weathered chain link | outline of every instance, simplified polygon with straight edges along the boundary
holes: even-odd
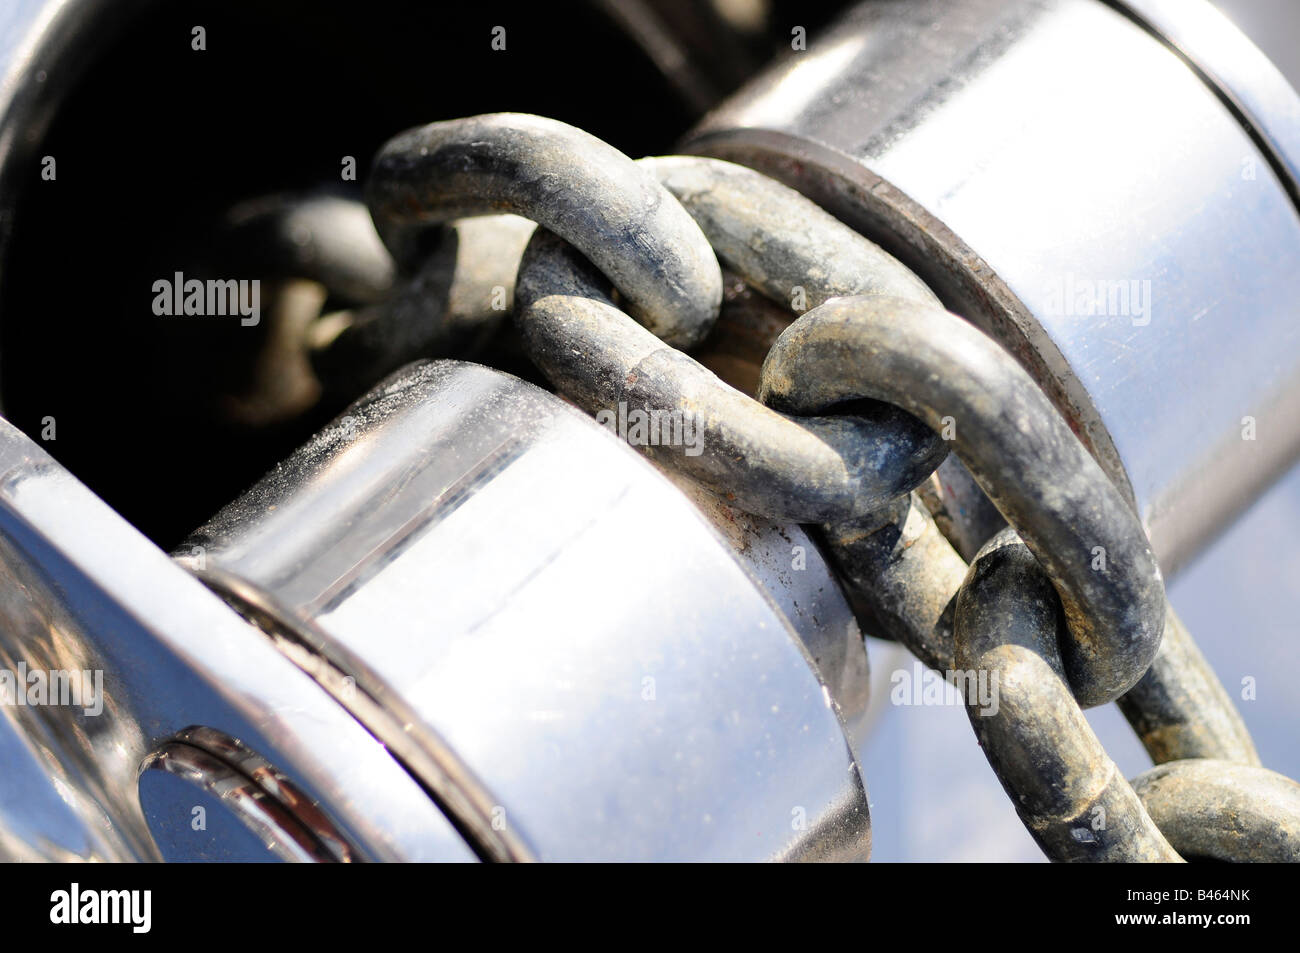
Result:
[[[903,642],[926,664],[950,675],[997,676],[1000,696],[994,712],[968,697],[968,712],[988,758],[1032,834],[1050,857],[1063,860],[1296,859],[1300,842],[1300,784],[1261,768],[1240,715],[1167,604],[1159,569],[1133,512],[1018,361],[971,325],[948,312],[907,268],[793,191],[742,166],[684,156],[633,161],[591,136],[550,120],[505,114],[439,123],[401,134],[381,151],[367,193],[373,216],[396,256],[410,267],[420,241],[412,226],[505,210],[540,222],[519,265],[513,312],[527,352],[558,390],[594,413],[623,403],[650,411],[693,413],[703,422],[704,446],[697,457],[663,445],[642,448],[708,486],[742,509],[785,520],[821,523],[832,554],[873,630]],[[703,340],[717,314],[721,283],[715,255],[759,291],[786,307],[802,296],[809,310],[781,334],[764,363],[757,403],[680,351]],[[942,432],[1009,524],[966,566],[914,492],[947,454]],[[1080,709],[1117,699],[1157,765],[1130,785],[1102,749]]]
[[[1113,701],[1139,680],[1156,654],[1164,619],[1164,590],[1159,570],[1134,513],[1029,375],[1009,353],[970,324],[938,308],[887,297],[839,298],[809,312],[781,335],[764,364],[759,398],[795,412],[814,412],[843,400],[864,397],[886,400],[917,415],[938,432],[949,426],[956,452],[1008,522],[1015,527],[1053,581],[1063,606],[1070,635],[1061,648],[1074,694],[1085,707]],[[1101,572],[1092,568],[1099,549],[1107,568]]]
[[[556,121],[528,115],[496,114],[428,125],[407,131],[389,141],[377,156],[367,187],[367,202],[386,242],[401,261],[410,246],[410,229],[473,215],[511,213],[530,218],[581,250],[624,294],[628,311],[657,336],[673,346],[688,347],[700,342],[718,315],[722,294],[721,271],[708,243],[693,219],[657,182],[611,146],[582,131]]]
[[[1179,859],[1096,737],[1078,705],[1074,704],[1058,646],[1068,643],[1060,605],[1033,554],[1008,527],[989,541],[975,558],[957,596],[955,612],[956,667],[983,677],[997,687],[997,705],[981,708],[978,692],[966,692],[967,711],[980,744],[1030,833],[1050,859],[1066,861],[1175,861]]]
[[[519,258],[536,226],[531,221],[509,214],[480,216],[453,221],[438,231],[416,270],[383,301],[348,311],[327,315],[318,322],[310,342],[314,369],[327,387],[354,393],[356,386],[369,386],[410,361],[411,355],[429,353],[473,355],[487,343],[509,315]]]
[[[600,274],[556,236],[536,235],[520,263],[516,316],[529,355],[559,390],[592,412],[622,404],[652,411],[689,414],[701,421],[703,452],[692,458],[671,447],[650,446],[647,451],[683,470],[747,511],[774,518],[803,522],[824,522],[864,515],[925,480],[947,453],[947,445],[925,425],[894,407],[880,406],[857,416],[785,417],[744,395],[681,352],[667,346],[615,307]],[[900,264],[796,193],[752,171],[715,160],[682,158],[650,161],[646,167],[660,174],[669,190],[688,196],[688,210],[702,209],[701,223],[718,247],[748,250],[724,257],[726,263],[768,292],[788,300],[798,287],[815,302],[865,287],[909,291],[922,301],[930,295]],[[840,259],[832,266],[775,241],[760,244],[752,239],[763,227],[754,210],[802,231],[821,233],[818,251],[836,250]],[[725,218],[701,198],[710,182],[725,182],[733,195],[749,197]],[[858,277],[883,272],[885,280]]]
[[[1159,764],[1132,782],[1146,809],[1170,844],[1185,858],[1235,862],[1300,862],[1300,785],[1284,776],[1255,765],[1208,759],[1192,759]]]

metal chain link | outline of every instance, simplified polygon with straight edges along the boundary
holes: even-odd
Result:
[[[803,197],[753,170],[714,160],[674,156],[634,162],[598,139],[551,119],[503,114],[433,124],[398,135],[381,150],[366,192],[371,213],[394,255],[410,272],[419,263],[420,227],[473,215],[510,212],[540,223],[519,260],[513,314],[527,353],[557,389],[593,414],[624,404],[648,411],[695,414],[705,435],[698,456],[664,444],[640,447],[662,464],[685,473],[742,509],[783,520],[823,524],[824,539],[871,632],[900,641],[949,680],[997,679],[1000,703],[990,712],[974,690],[967,694],[968,715],[992,766],[1032,835],[1050,858],[1062,860],[1300,860],[1300,784],[1262,768],[1239,713],[1168,605],[1158,567],[1135,514],[1026,371],[1013,357],[969,323],[945,311],[931,291],[902,264]],[[779,336],[763,364],[758,400],[747,397],[678,349],[699,345],[717,317],[722,290],[718,259],[772,301],[809,309]],[[914,490],[929,478],[951,446],[1009,524],[966,565]],[[1107,756],[1080,710],[1116,699],[1157,766],[1129,784]]]

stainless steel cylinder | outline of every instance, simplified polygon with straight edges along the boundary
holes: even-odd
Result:
[[[1167,576],[1194,555],[1300,454],[1300,217],[1295,206],[1299,99],[1273,67],[1233,26],[1200,1],[1107,3],[1096,0],[882,0],[860,4],[803,52],[793,52],[704,119],[685,142],[687,150],[755,166],[800,190],[904,260],[929,282],[949,306],[997,338],[1029,369],[1137,509]]]
[[[0,860],[59,860],[260,859],[276,847],[282,832],[294,831],[299,855],[324,849],[336,859],[471,861],[476,857],[445,815],[385,747],[301,669],[15,428],[0,420],[0,760]],[[161,770],[185,763],[184,772]],[[269,837],[266,820],[279,825]]]
[[[859,858],[870,850],[868,810],[851,728],[865,714],[866,656],[853,616],[814,546],[800,530],[741,517],[717,503],[700,508],[630,448],[560,399],[503,373],[456,361],[415,364],[392,376],[179,547],[179,559],[250,618],[393,752],[448,813],[482,856],[498,859],[626,860]]]

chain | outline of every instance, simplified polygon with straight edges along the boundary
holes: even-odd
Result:
[[[1300,784],[1263,768],[1237,710],[1167,602],[1159,570],[1137,517],[1025,369],[993,340],[943,308],[930,289],[901,263],[794,191],[750,169],[717,160],[679,156],[634,161],[586,132],[540,117],[502,114],[432,124],[396,136],[379,152],[365,196],[381,236],[414,282],[397,295],[407,314],[429,295],[418,283],[426,227],[507,212],[539,223],[517,262],[512,314],[526,353],[559,392],[593,414],[620,406],[695,416],[704,438],[695,456],[663,443],[639,448],[746,511],[786,521],[820,524],[823,539],[869,630],[900,642],[959,687],[983,679],[998,686],[997,705],[975,690],[966,692],[968,714],[986,755],[1029,831],[1050,859],[1067,861],[1300,860]],[[738,391],[684,352],[701,343],[718,317],[723,284],[719,262],[775,303],[807,309],[777,337],[762,366],[757,399]],[[917,493],[951,449],[1008,523],[966,565]],[[1116,700],[1157,766],[1129,783],[1105,753],[1082,710]],[[497,247],[494,274],[515,270],[521,232]],[[404,320],[393,308],[379,328]]]
[[[864,515],[925,480],[947,453],[947,446],[929,428],[894,407],[880,406],[863,415],[836,417],[785,417],[735,390],[697,362],[648,333],[614,305],[603,276],[557,236],[538,235],[525,252],[519,270],[516,317],[528,354],[559,390],[592,412],[624,402],[629,406],[690,414],[700,421],[703,450],[691,458],[670,445],[646,448],[660,460],[680,469],[745,510],[781,520],[818,523]],[[763,274],[771,285],[780,282],[779,272],[763,268],[764,261],[739,263],[742,276]]]

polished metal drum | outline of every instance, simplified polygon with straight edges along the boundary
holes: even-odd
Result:
[[[179,559],[256,623],[381,741],[440,803],[481,855],[497,859],[618,860],[865,858],[870,846],[866,796],[846,722],[856,725],[865,710],[866,660],[858,627],[816,548],[801,530],[738,516],[715,503],[700,509],[639,455],[560,399],[508,375],[468,363],[416,363],[388,379],[179,547]],[[729,527],[725,537],[705,516],[706,510]]]

